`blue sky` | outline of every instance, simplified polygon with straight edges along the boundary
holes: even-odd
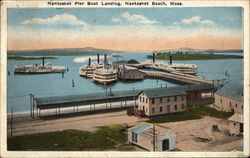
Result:
[[[117,24],[111,21],[113,17],[117,18],[121,18],[121,14],[125,12],[129,12],[131,14],[136,14],[141,15],[148,18],[148,19],[158,21],[155,25],[171,25],[175,22],[190,18],[194,16],[199,16],[203,19],[209,20],[213,21],[216,25],[227,28],[241,28],[242,26],[241,16],[242,8],[238,7],[197,7],[193,8],[114,8],[110,9],[94,8],[64,8],[57,9],[53,8],[35,9],[8,9],[8,25],[16,26],[21,25],[23,21],[30,19],[37,18],[47,18],[52,17],[56,15],[65,13],[70,14],[76,16],[80,20],[82,20],[91,25],[115,25]],[[195,22],[191,25],[187,25],[186,27],[190,26],[195,27]]]
[[[190,7],[186,8],[63,8],[59,9],[55,8],[12,8],[8,9],[8,45],[9,49],[32,49],[43,48],[74,47],[94,47],[120,50],[126,50],[131,48],[131,51],[142,50],[171,49],[178,47],[189,47],[203,49],[233,49],[242,47],[242,15],[243,9],[240,7]],[[27,44],[33,42],[32,46]],[[67,43],[64,42],[67,37]],[[125,49],[124,42],[127,45]]]

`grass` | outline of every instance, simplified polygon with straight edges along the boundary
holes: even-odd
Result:
[[[232,59],[236,58],[240,59],[244,57],[241,56],[233,55],[221,55],[205,54],[171,54],[173,60],[200,60],[217,59]],[[164,59],[168,60],[170,58],[168,54],[162,53],[157,53],[155,56],[156,59]],[[152,58],[152,55],[149,55],[146,57],[151,58]]]
[[[43,58],[44,57],[42,57],[8,57],[8,60],[18,61],[31,60],[42,60]],[[56,59],[58,58],[52,57],[45,57],[44,58],[45,59]]]
[[[210,116],[219,118],[226,119],[233,115],[233,112],[229,112],[219,111],[213,108],[207,106],[201,105],[197,106],[187,107],[186,112],[170,114],[153,117],[146,121],[146,122],[151,123],[162,123],[173,122],[189,120],[199,119],[205,116]]]
[[[127,144],[127,135],[123,132],[128,128],[123,125],[112,125],[114,126],[102,127],[93,133],[84,131],[74,130],[68,130],[52,132],[33,134],[32,135],[16,136],[8,138],[7,146],[8,150],[14,150],[21,151],[19,150],[44,151],[89,151],[112,150],[131,150],[131,146]]]
[[[215,109],[211,107],[205,106],[191,106],[193,107],[188,107],[187,110],[188,111],[192,113],[196,114],[200,116],[211,116],[219,118],[226,119],[232,116],[233,114],[233,112],[229,112],[221,111]]]
[[[170,114],[159,116],[153,117],[148,120],[146,120],[146,122],[151,123],[161,123],[174,122],[181,121],[190,120],[203,118],[198,115],[193,113],[187,112],[181,112],[183,113],[178,113]]]

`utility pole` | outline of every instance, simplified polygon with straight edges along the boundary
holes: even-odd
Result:
[[[34,94],[32,94],[32,116],[34,120],[35,115],[34,112],[35,114],[34,101]]]
[[[105,87],[106,89],[106,110],[107,108],[107,87]]]
[[[153,125],[153,151],[155,151],[155,146],[156,140],[155,142],[156,137],[155,130],[155,125]]]
[[[13,134],[13,106],[11,109],[11,137]]]
[[[30,95],[30,117],[32,117],[32,94],[28,94]]]
[[[134,102],[134,110],[136,108],[136,104],[135,95],[135,88],[133,88],[133,92]]]

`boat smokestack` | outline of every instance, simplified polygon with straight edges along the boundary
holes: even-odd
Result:
[[[153,63],[155,63],[155,53],[153,53]]]
[[[97,54],[97,62],[99,65],[99,54]]]
[[[107,64],[107,55],[105,53],[104,58],[104,64]]]
[[[88,64],[90,67],[91,63],[91,58],[89,58],[89,64]]]
[[[172,65],[172,56],[170,54],[170,65]]]
[[[44,57],[42,57],[42,62],[44,68]]]

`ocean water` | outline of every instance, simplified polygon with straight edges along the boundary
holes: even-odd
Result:
[[[37,97],[56,96],[91,93],[98,92],[105,92],[106,88],[95,83],[90,79],[79,76],[79,68],[83,65],[88,64],[88,58],[92,57],[92,62],[96,62],[96,56],[97,52],[93,52],[93,55],[71,56],[54,56],[58,59],[52,60],[45,60],[45,63],[50,61],[53,65],[64,66],[70,69],[64,75],[64,77],[59,73],[28,75],[14,74],[13,69],[15,65],[41,64],[42,61],[38,60],[20,61],[8,61],[7,68],[10,73],[7,77],[7,109],[9,113],[12,107],[14,108],[14,112],[19,112],[28,111],[30,106],[29,99],[29,94],[33,94]],[[181,61],[172,61],[175,63],[197,64],[198,68],[198,76],[199,76],[211,79],[229,79],[225,76],[225,72],[230,75],[230,80],[239,81],[243,79],[243,59],[222,59],[218,60],[203,60]],[[152,79],[146,79],[142,81],[128,82],[119,81],[107,87],[113,91],[126,90],[151,88],[165,86],[176,86],[177,84],[162,80]],[[142,52],[138,53],[134,52],[135,53],[121,53],[122,57],[118,59],[111,56],[111,53],[108,54],[108,61],[126,60],[135,59],[139,61],[151,60],[146,57],[153,53],[146,53]],[[73,79],[76,87],[72,87],[72,81]],[[102,62],[104,56],[100,55]],[[162,60],[155,60],[158,61],[168,61]]]

